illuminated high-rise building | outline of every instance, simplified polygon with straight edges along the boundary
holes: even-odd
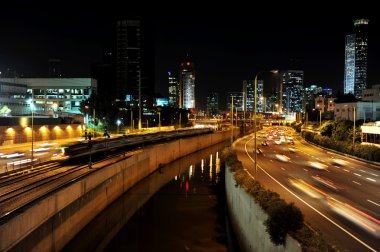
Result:
[[[139,87],[141,79],[140,73],[141,69],[141,40],[140,33],[141,21],[138,19],[121,19],[117,20],[116,29],[116,64],[117,84],[116,89],[118,98],[122,101],[133,102],[138,95]]]
[[[303,85],[304,73],[302,70],[289,70],[281,72],[282,76],[282,92],[280,92],[281,97],[279,103],[282,103],[282,112],[287,114],[295,112],[303,112],[303,101],[304,89]]]
[[[206,112],[208,116],[216,116],[219,114],[219,110],[218,93],[213,92],[207,97]]]
[[[248,112],[253,112],[254,110],[254,98],[255,94],[254,87],[254,80],[244,80],[243,83],[243,91],[245,102],[244,100],[245,110]],[[257,112],[264,112],[264,106],[265,100],[263,96],[263,80],[258,80],[257,83],[257,105],[256,103]]]
[[[367,62],[368,40],[368,19],[354,19],[354,33],[346,36],[345,53],[345,65],[344,88],[344,94],[350,93],[354,94],[357,99],[362,99],[362,90],[367,88]]]
[[[139,97],[141,94],[141,102],[143,109],[143,113],[147,112],[152,105],[153,101],[154,85],[154,48],[152,36],[151,25],[149,22],[138,17],[133,18],[120,18],[116,20],[116,46],[115,50],[116,82],[116,101],[119,101],[119,106],[125,106],[137,109],[139,105]]]
[[[244,110],[244,103],[243,92],[227,92],[227,110],[230,111],[231,109],[231,102],[233,98],[233,107],[234,113],[236,110],[240,112]]]
[[[181,62],[180,68],[179,83],[179,99],[178,103],[180,108],[188,109],[195,108],[195,81],[194,64],[188,60],[184,61],[186,62]]]

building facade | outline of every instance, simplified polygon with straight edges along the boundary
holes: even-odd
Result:
[[[365,101],[376,101],[380,102],[380,84],[375,84],[377,85],[373,85],[372,88],[366,89],[363,90],[363,95],[362,100]]]
[[[336,103],[335,106],[334,115],[335,119],[340,120],[349,120],[353,121],[355,117],[355,120],[366,120],[376,121],[380,120],[380,102],[371,102],[357,101],[359,102],[343,103]]]
[[[177,74],[170,71],[168,73],[168,80],[169,86],[168,90],[169,106],[173,107],[178,108],[178,103],[179,97],[178,99],[179,93],[179,87],[178,76]]]
[[[334,111],[335,109],[335,98],[329,97],[324,97],[323,95],[319,95],[319,96],[315,98],[315,103],[314,109],[320,110],[323,113],[330,111]]]
[[[4,82],[0,82],[0,116],[21,115],[28,114],[28,110],[27,97],[28,99],[27,90],[27,85],[23,84],[19,84]]]
[[[8,88],[9,94],[24,104],[23,106],[30,108],[32,100],[34,104],[34,113],[42,115],[49,115],[66,113],[69,114],[81,114],[80,109],[80,105],[81,101],[88,99],[93,92],[96,92],[97,86],[96,80],[89,78],[0,78],[0,83],[7,83],[8,86],[13,85],[12,91]],[[30,109],[20,111],[23,114],[31,113]],[[13,89],[17,86],[17,90]],[[25,90],[25,94],[21,93]]]

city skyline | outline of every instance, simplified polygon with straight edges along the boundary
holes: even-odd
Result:
[[[197,13],[190,10],[169,15],[158,13],[141,15],[150,21],[153,26],[155,43],[155,91],[167,97],[168,91],[167,71],[178,71],[181,62],[188,53],[195,65],[197,103],[205,107],[206,96],[211,92],[220,92],[239,91],[243,80],[252,79],[258,71],[275,69],[288,70],[304,70],[304,85],[314,84],[338,90],[343,91],[345,35],[351,33],[353,17],[364,16],[369,19],[368,74],[369,86],[380,82],[380,75],[377,70],[380,66],[379,36],[376,32],[379,26],[378,19],[370,15],[362,15],[347,13],[302,14],[292,16],[285,13],[265,12],[253,16],[246,11],[236,12],[227,12]],[[7,11],[1,18],[3,38],[0,44],[0,71],[4,71],[6,67],[14,67],[20,75],[42,77],[48,74],[48,59],[57,58],[61,60],[63,77],[89,77],[91,64],[101,61],[104,48],[112,47],[115,17],[126,16],[131,13],[115,12],[115,7],[89,6],[87,10],[84,5],[76,7],[67,15],[70,6],[65,6],[60,10],[36,5],[32,9],[6,6]]]

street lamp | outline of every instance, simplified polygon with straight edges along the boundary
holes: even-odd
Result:
[[[121,123],[122,122],[118,119],[116,123],[117,123],[117,134],[119,134],[119,127]]]
[[[159,132],[161,129],[161,112],[157,112],[159,117]]]
[[[131,134],[133,131],[133,114],[132,107],[130,113],[131,111],[131,121],[130,125],[131,129]]]
[[[233,95],[231,95],[231,103],[230,110],[232,111],[230,111],[231,127],[231,145],[233,142]]]
[[[32,146],[31,162],[31,167],[33,168],[34,152],[34,101],[33,88],[32,91],[32,97],[30,105],[31,109],[31,113],[32,117],[31,119],[32,127],[32,144],[31,148]]]
[[[356,108],[354,105],[353,110],[353,123],[354,121],[353,130],[353,148],[355,148],[355,132],[356,134],[355,129],[356,131],[355,127],[356,121],[355,123],[356,119]]]

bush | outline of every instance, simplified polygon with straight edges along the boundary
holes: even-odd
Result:
[[[286,237],[287,233],[291,232],[295,232],[303,226],[303,215],[299,208],[295,207],[293,203],[287,204],[283,201],[278,201],[274,204],[268,209],[269,217],[265,222],[267,232],[270,234],[271,241],[276,245],[281,245],[286,243]]]

